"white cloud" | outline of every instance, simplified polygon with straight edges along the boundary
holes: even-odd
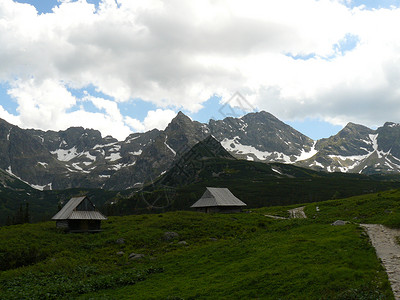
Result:
[[[14,87],[9,90],[9,94],[17,101],[18,105],[17,111],[20,115],[16,116],[7,113],[1,106],[0,109],[0,118],[3,118],[16,125],[26,128],[35,128],[45,130],[64,130],[69,127],[74,126],[82,126],[99,130],[105,135],[111,135],[116,138],[121,140],[131,133],[130,128],[124,123],[124,119],[119,110],[117,103],[112,101],[86,94],[80,101],[91,102],[101,112],[92,112],[86,111],[82,106],[80,109],[71,111],[70,109],[76,107],[78,103],[77,99],[70,93],[62,83],[48,79],[42,82],[38,83],[33,79],[26,81],[20,81],[14,82]]]
[[[400,120],[398,106],[400,73],[397,66],[400,61],[400,35],[396,32],[400,26],[400,8],[368,10],[362,7],[350,9],[347,0],[251,0],[231,0],[153,1],[103,0],[98,8],[83,1],[62,1],[51,13],[39,15],[31,5],[4,0],[0,3],[0,80],[13,85],[10,94],[18,101],[21,124],[43,128],[58,127],[75,122],[82,124],[87,121],[94,126],[103,126],[105,131],[110,132],[105,125],[118,128],[117,132],[128,132],[128,125],[136,130],[146,130],[153,126],[163,127],[172,113],[170,107],[195,112],[201,108],[201,103],[216,93],[227,100],[237,91],[241,92],[255,108],[268,110],[283,119],[301,119],[307,117],[316,117],[336,123],[344,123],[351,120],[369,125],[380,124],[387,120]],[[68,93],[68,88],[83,88],[91,84],[113,100],[89,99],[103,113],[67,112],[80,100]],[[135,98],[150,101],[160,108],[153,113],[160,118],[159,123],[149,112],[148,121],[141,122],[131,117],[122,116],[116,104]],[[340,44],[349,35],[358,38],[356,48],[339,52]],[[292,56],[308,56],[310,59],[293,59]]]
[[[125,118],[125,122],[133,129],[136,131],[147,131],[155,128],[160,130],[164,130],[170,122],[176,115],[176,113],[169,109],[164,110],[160,109],[154,110],[150,110],[142,123],[139,120],[128,117]]]
[[[76,99],[65,88],[65,87],[56,81],[48,79],[42,82],[37,82],[33,79],[26,81],[18,81],[13,83],[13,88],[8,91],[9,95],[13,97],[17,101],[19,105],[17,109],[22,123],[29,124],[37,128],[45,128],[51,124],[57,123],[61,117],[65,114],[66,110],[75,105]]]
[[[0,105],[0,118],[6,120],[12,124],[14,125],[18,125],[20,124],[20,120],[19,117],[9,113]]]

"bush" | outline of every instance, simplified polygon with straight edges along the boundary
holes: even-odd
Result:
[[[0,270],[4,271],[7,270],[29,265],[37,263],[47,258],[48,253],[35,245],[30,245],[26,247],[28,248],[23,247],[11,249],[0,249]]]

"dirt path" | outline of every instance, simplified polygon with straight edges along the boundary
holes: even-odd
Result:
[[[307,218],[307,217],[304,211],[305,206],[301,206],[303,207],[300,207],[288,210],[289,214],[290,214],[290,218]]]
[[[275,219],[289,219],[287,218],[278,216],[270,215],[264,215],[264,216]]]
[[[365,228],[368,234],[372,244],[376,251],[377,255],[381,260],[386,270],[392,289],[395,299],[400,299],[400,245],[396,243],[396,237],[400,237],[400,230],[396,229],[391,229],[379,224],[360,224],[361,227]]]
[[[277,219],[282,219],[299,218],[307,218],[307,217],[304,211],[305,206],[301,206],[303,207],[300,207],[288,210],[289,214],[289,218],[282,217],[278,216],[270,215],[266,215],[264,216],[272,218]]]

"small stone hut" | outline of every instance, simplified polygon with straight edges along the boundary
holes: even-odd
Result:
[[[95,206],[88,197],[85,196],[81,197],[77,197],[71,198],[57,214],[51,218],[56,221],[56,227],[63,229],[70,232],[97,232],[101,231],[101,221],[107,219],[104,215],[97,210]]]
[[[247,205],[236,197],[226,188],[219,188],[207,187],[205,192],[201,198],[190,207],[193,208],[200,212],[211,213],[230,213],[241,212],[242,208]]]

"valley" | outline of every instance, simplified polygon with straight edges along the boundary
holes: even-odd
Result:
[[[386,272],[379,261],[365,231],[360,227],[360,223],[382,224],[391,227],[398,227],[400,223],[400,189],[385,192],[308,204],[303,204],[307,219],[274,219],[264,216],[268,214],[289,217],[288,210],[299,207],[298,205],[253,209],[237,214],[209,214],[181,211],[158,214],[111,217],[104,222],[103,231],[97,234],[66,234],[56,230],[54,222],[9,226],[0,228],[0,239],[9,241],[0,245],[0,255],[2,270],[0,274],[0,293],[6,299],[20,299],[95,298],[145,299],[174,298],[222,298],[228,295],[237,298],[286,298],[329,299],[394,299]],[[338,219],[346,221],[346,225],[336,226],[330,225]],[[164,238],[166,232],[176,232],[172,240]],[[132,253],[143,255],[134,260]],[[75,245],[73,249],[67,246],[71,243]]]
[[[330,299],[372,299],[393,297],[390,282],[361,224],[380,224],[395,228],[400,227],[400,175],[395,167],[397,158],[396,139],[384,139],[385,130],[396,136],[396,126],[386,125],[375,132],[351,123],[335,136],[321,141],[312,141],[265,112],[246,115],[242,119],[229,118],[223,121],[212,121],[207,125],[195,122],[180,113],[163,132],[157,130],[129,136],[123,143],[110,137],[103,138],[97,131],[74,127],[63,132],[47,132],[20,129],[8,124],[8,133],[0,148],[5,150],[0,171],[0,225],[16,225],[0,227],[0,239],[8,241],[0,246],[0,293],[6,299],[111,298],[130,299],[133,295],[138,299],[223,297],[228,294],[238,298],[278,298],[287,297],[319,299],[321,294]],[[55,228],[54,222],[47,222],[70,198],[81,195],[87,196],[108,218],[104,223],[102,232],[95,234],[67,234]],[[190,211],[190,207],[202,194],[207,186],[228,188],[247,205],[246,213],[237,214],[204,214]],[[173,231],[175,238],[166,241],[163,235]],[[331,226],[338,219],[346,221],[344,226]],[[67,250],[70,243],[75,245],[74,250]]]

